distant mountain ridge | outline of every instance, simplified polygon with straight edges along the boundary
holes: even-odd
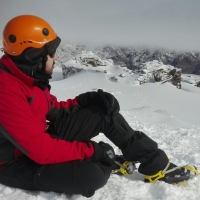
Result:
[[[90,48],[83,45],[81,46],[77,45],[63,44],[58,48],[59,58],[65,62],[70,59],[71,59],[79,54],[83,51],[91,51],[102,59],[112,59],[115,65],[119,65],[122,67],[126,67],[132,70],[139,69],[142,63],[150,61],[157,60],[161,62],[166,65],[171,65],[182,70],[182,73],[189,74],[195,74],[200,75],[200,53],[192,52],[173,52],[162,50],[139,49],[129,48],[121,48],[109,46],[98,48]]]
[[[150,61],[157,60],[165,64],[166,65],[171,65],[182,70],[182,73],[193,74],[195,74],[200,75],[200,53],[188,52],[183,53],[177,52],[172,52],[161,50],[150,50],[146,49],[142,50],[127,48],[115,48],[108,46],[100,49],[96,49],[96,51],[99,55],[100,56],[105,55],[106,58],[112,59],[115,64],[120,65],[123,67],[126,67],[130,69],[139,69],[139,66],[143,63]]]
[[[82,51],[82,53],[71,59],[66,62],[62,62],[61,64],[63,77],[64,79],[75,75],[80,72],[93,72],[104,73],[109,80],[113,82],[117,82],[123,79],[123,81],[131,83],[133,85],[141,85],[145,83],[154,83],[159,82],[162,84],[168,82],[180,89],[181,87],[181,70],[170,65],[165,65],[161,62],[156,60],[142,63],[139,70],[131,70],[126,67],[122,67],[114,64],[112,59],[102,59],[91,51]]]

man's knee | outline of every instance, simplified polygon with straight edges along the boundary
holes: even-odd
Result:
[[[83,190],[81,194],[86,197],[90,197],[94,195],[95,191],[103,187],[107,182],[110,176],[112,170],[112,166],[109,167],[100,163],[92,163],[92,168],[90,169],[89,170],[86,176],[85,182],[83,183],[84,187],[82,187]]]
[[[47,191],[52,191],[60,193],[64,193],[69,195],[78,194],[88,197],[92,196],[95,192],[97,190],[105,185],[111,173],[111,167],[108,167],[99,163],[94,163],[90,161],[76,161],[72,162],[60,164],[44,166],[40,168],[36,174],[34,182],[36,187],[40,190]]]
[[[112,167],[109,167],[100,163],[96,163],[96,167],[94,169],[93,173],[90,174],[87,181],[86,188],[85,188],[83,193],[82,194],[83,196],[90,197],[93,195],[94,195],[95,191],[103,187],[107,182],[110,176],[112,169]]]

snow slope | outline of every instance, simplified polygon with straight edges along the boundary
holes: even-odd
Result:
[[[107,73],[98,73],[91,71],[84,71],[63,80],[62,75],[61,68],[55,68],[53,79],[51,80],[52,94],[56,95],[60,101],[68,98],[72,98],[81,93],[94,90],[101,88],[108,92],[112,93],[119,100],[121,107],[121,113],[130,124],[133,129],[142,131],[154,139],[159,143],[160,148],[164,149],[173,162],[179,165],[187,163],[196,165],[200,170],[200,128],[199,124],[200,110],[199,102],[200,98],[200,89],[187,83],[182,83],[182,89],[180,90],[168,83],[164,84],[154,83],[150,83],[139,86],[134,84],[127,78],[118,77],[118,81],[114,82],[110,78],[113,74],[117,74],[121,73],[120,69],[109,67]],[[196,200],[200,198],[200,183],[197,181],[190,181],[187,188],[167,184],[163,182],[158,182],[154,184],[146,183],[142,182],[143,176],[136,171],[130,177],[120,177],[116,175],[112,175],[105,186],[97,191],[94,196],[88,199],[95,200],[172,200],[180,199],[184,200]],[[51,192],[47,193],[43,192],[29,192],[0,185],[0,200],[64,200],[68,199],[73,200],[85,200],[86,198],[80,195],[68,196]],[[101,132],[94,140],[108,142],[113,145]],[[117,147],[113,146],[116,153],[121,153]]]

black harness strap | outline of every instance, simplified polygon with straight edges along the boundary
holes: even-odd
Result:
[[[15,140],[8,132],[3,126],[0,122],[0,134],[1,134],[8,140],[16,147],[22,152],[26,155],[28,155],[29,152],[23,148],[20,144],[18,144]]]

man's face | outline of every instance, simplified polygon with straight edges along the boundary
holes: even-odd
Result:
[[[53,73],[54,66],[55,62],[58,58],[58,57],[56,54],[52,57],[48,55],[47,54],[47,58],[48,58],[46,63],[45,72],[50,75],[54,74]]]

